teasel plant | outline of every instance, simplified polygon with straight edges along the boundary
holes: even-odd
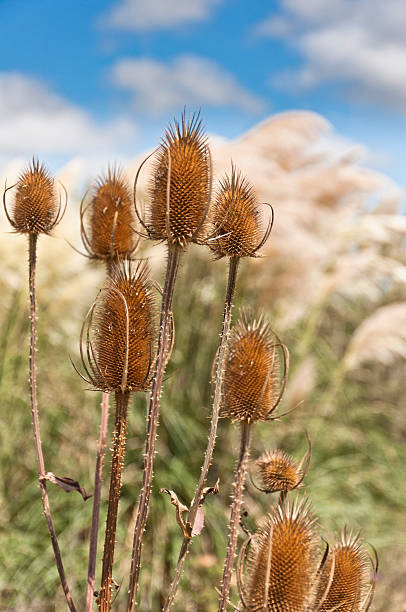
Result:
[[[110,166],[104,174],[100,175],[85,193],[80,205],[80,231],[83,245],[86,251],[85,256],[94,261],[103,262],[106,266],[107,275],[111,276],[115,265],[119,259],[131,259],[135,254],[139,245],[140,239],[136,231],[136,221],[132,198],[132,194],[122,169]],[[96,459],[91,530],[90,536],[86,604],[86,612],[90,612],[93,608],[98,535],[103,467],[109,418],[109,392],[103,391],[100,410],[100,424]]]
[[[272,206],[268,204],[261,205],[269,208],[271,212],[269,220],[266,224],[254,188],[233,163],[230,175],[225,175],[220,181],[210,208],[208,231],[205,241],[214,255],[215,259],[228,258],[229,271],[224,305],[222,327],[213,370],[213,397],[209,436],[199,479],[185,523],[182,527],[183,539],[173,579],[163,608],[165,612],[172,606],[180,581],[186,556],[194,534],[194,527],[197,516],[208,492],[212,493],[217,491],[217,486],[205,488],[215,446],[221,401],[226,347],[230,329],[235,288],[240,260],[245,257],[259,257],[258,253],[267,240],[272,230],[274,215]]]
[[[111,592],[116,530],[122,471],[125,453],[127,415],[130,396],[133,392],[149,390],[151,384],[156,352],[155,307],[152,283],[149,277],[149,268],[146,261],[140,261],[135,264],[128,259],[117,263],[112,269],[105,288],[91,307],[83,323],[80,339],[80,353],[85,374],[80,376],[95,389],[109,393],[114,392],[115,398],[115,424],[113,438],[111,474],[102,567],[101,587],[98,593],[97,603],[101,612],[109,612],[111,603]]]
[[[5,188],[3,196],[3,205],[8,220],[16,233],[28,235],[29,248],[29,278],[30,324],[29,375],[30,397],[34,438],[39,469],[39,483],[45,518],[51,540],[57,568],[60,580],[68,606],[71,611],[76,610],[68,584],[65,573],[50,506],[46,483],[51,473],[46,472],[41,440],[39,413],[37,397],[37,374],[36,363],[37,341],[37,314],[36,281],[37,247],[38,239],[41,234],[49,235],[63,217],[67,203],[67,194],[65,189],[61,184],[61,190],[57,189],[55,182],[44,165],[40,164],[38,159],[33,158],[31,163],[20,175],[15,184]],[[15,189],[11,209],[7,207],[7,192]]]
[[[287,348],[272,331],[268,322],[261,316],[255,319],[252,313],[246,310],[232,330],[227,345],[222,400],[220,416],[241,424],[240,450],[235,472],[235,478],[232,499],[227,551],[224,565],[218,611],[224,612],[227,606],[236,551],[242,499],[250,448],[252,424],[258,421],[268,421],[275,418],[274,413],[280,402],[286,385],[289,366],[289,353]]]
[[[145,237],[165,243],[167,248],[167,261],[164,286],[162,296],[157,353],[147,416],[147,427],[142,486],[135,520],[127,608],[129,612],[135,609],[139,578],[142,542],[148,516],[153,474],[155,447],[159,415],[160,400],[164,375],[174,331],[172,308],[173,296],[181,255],[190,243],[201,243],[210,205],[212,172],[210,152],[199,114],[192,115],[188,121],[184,110],[180,121],[175,120],[167,129],[160,146],[155,152],[153,174],[149,184],[148,195],[149,203],[144,216],[137,207],[137,183],[143,163],[137,173],[134,185],[134,197],[136,213],[143,228]]]

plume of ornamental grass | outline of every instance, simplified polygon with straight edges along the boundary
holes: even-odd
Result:
[[[369,609],[374,595],[375,583],[378,566],[377,556],[374,561],[365,548],[364,543],[359,535],[355,535],[344,529],[334,547],[328,556],[320,576],[316,601],[317,609],[321,612],[329,612],[333,610],[339,612],[363,612]],[[369,578],[372,568],[372,580]]]
[[[36,265],[37,257],[37,243],[39,234],[49,234],[61,219],[66,207],[67,199],[62,207],[62,198],[55,186],[54,180],[43,165],[34,158],[25,171],[21,173],[15,185],[5,188],[3,196],[4,209],[8,220],[17,233],[28,235],[29,245],[29,285],[30,307],[30,336],[29,369],[30,399],[34,437],[39,469],[39,482],[45,518],[50,536],[59,576],[68,606],[71,611],[76,610],[67,582],[55,529],[51,513],[49,500],[46,485],[46,473],[41,441],[39,414],[37,399],[36,357],[37,341]],[[7,209],[6,198],[7,192],[15,188],[14,197],[10,211]]]
[[[231,510],[227,551],[224,567],[218,611],[222,612],[226,611],[237,544],[237,531],[240,520],[240,510],[249,454],[252,422],[273,419],[272,415],[279,404],[286,384],[289,357],[287,349],[273,333],[268,323],[261,317],[254,319],[251,313],[244,313],[237,324],[232,330],[229,338],[226,355],[221,416],[241,423],[241,431],[240,454],[237,462]]]
[[[110,610],[111,596],[112,570],[114,558],[115,538],[126,437],[126,424],[130,392],[145,391],[150,387],[155,351],[155,308],[148,266],[145,261],[137,263],[134,269],[131,261],[117,263],[113,270],[102,295],[92,306],[83,324],[81,336],[81,351],[83,366],[87,377],[82,377],[96,389],[115,393],[116,412],[113,440],[111,476],[102,569],[101,587],[98,598],[99,609],[103,612]],[[86,360],[82,346],[83,338],[86,326]]]
[[[82,201],[80,213],[82,242],[90,258],[103,260],[111,264],[117,258],[130,258],[137,246],[138,242],[134,229],[135,217],[130,189],[122,171],[115,168],[109,168],[106,174],[98,177],[95,184],[90,190],[90,199],[86,202],[87,191]]]
[[[152,481],[161,392],[166,364],[169,358],[171,337],[173,333],[172,301],[181,253],[190,242],[200,242],[210,203],[211,189],[211,160],[206,138],[198,115],[193,115],[188,122],[184,111],[180,122],[174,121],[173,125],[168,128],[156,155],[154,171],[150,186],[149,195],[150,202],[145,221],[141,217],[136,207],[137,215],[149,238],[166,242],[168,250],[168,257],[162,299],[157,354],[147,417],[147,428],[142,487],[135,521],[127,607],[127,612],[132,612],[136,604],[143,536],[148,516]],[[136,204],[136,187],[140,168],[135,179],[134,198]]]
[[[313,598],[314,582],[317,573],[318,541],[316,530],[316,520],[307,501],[297,499],[292,503],[286,501],[281,505],[275,506],[263,523],[242,547],[238,565],[238,580],[240,596],[244,606],[249,612],[302,612],[308,610]],[[248,543],[250,547],[247,557],[246,585],[243,584],[242,575],[244,556]]]
[[[273,208],[270,221],[264,232],[258,203],[253,186],[249,182],[232,163],[231,176],[226,175],[220,182],[209,215],[208,232],[205,241],[217,258],[229,257],[229,269],[220,341],[214,364],[214,392],[209,436],[199,480],[189,511],[187,522],[192,532],[199,508],[204,498],[203,493],[214,450],[221,404],[223,379],[227,342],[230,330],[233,300],[239,263],[242,257],[257,257],[257,253],[269,237],[273,223]],[[192,537],[184,534],[183,540],[174,576],[162,612],[167,612],[173,603],[182,573],[185,559]]]

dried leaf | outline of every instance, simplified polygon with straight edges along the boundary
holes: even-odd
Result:
[[[204,513],[203,509],[200,505],[197,510],[195,519],[191,535],[193,537],[200,534],[204,526]]]
[[[204,502],[206,497],[211,494],[216,495],[219,493],[219,485],[220,479],[218,478],[214,486],[206,487],[203,489],[200,500],[199,505],[200,507]]]
[[[75,480],[68,477],[57,477],[53,472],[48,472],[45,476],[45,480],[47,480],[58,486],[68,493],[72,491],[78,491],[82,496],[85,501],[91,497],[92,497],[92,494],[88,494],[85,489],[81,486],[79,482]]]
[[[190,527],[186,526],[182,516],[182,512],[188,511],[188,509],[185,505],[180,502],[176,494],[171,490],[165,489],[167,488],[163,488],[159,490],[162,493],[166,493],[170,496],[171,504],[175,506],[176,510],[176,519],[178,523],[182,530],[184,537],[191,538]]]

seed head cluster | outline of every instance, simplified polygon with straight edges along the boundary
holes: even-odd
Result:
[[[86,208],[89,214],[88,226],[86,231],[82,222],[82,239],[89,254],[92,258],[108,260],[117,257],[124,258],[130,256],[134,250],[136,242],[134,228],[135,223],[134,212],[129,188],[123,173],[119,170],[110,168],[105,175],[98,178],[89,203]]]
[[[141,391],[149,388],[151,381],[151,372],[154,360],[155,344],[155,304],[153,298],[148,266],[145,262],[139,262],[133,272],[130,262],[123,262],[116,265],[95,311],[93,330],[95,348],[93,357],[90,361],[93,365],[92,369],[95,387],[108,391]]]
[[[300,470],[291,456],[281,449],[273,449],[275,450],[264,452],[256,462],[256,465],[260,474],[264,490],[270,493],[281,491],[287,492],[297,486],[301,478]]]
[[[187,122],[184,113],[180,123],[176,121],[167,130],[158,152],[154,170],[154,174],[149,189],[150,206],[147,217],[147,226],[150,237],[157,240],[163,240],[171,244],[184,248],[188,242],[198,242],[202,232],[209,205],[211,172],[210,156],[206,137],[203,133],[201,123],[198,116],[194,116]]]
[[[38,234],[43,233],[47,234],[51,231],[57,222],[59,214],[59,209],[58,200],[53,178],[49,174],[46,168],[40,164],[38,160],[33,159],[31,164],[20,176],[17,182],[13,205],[12,206],[9,219],[16,232],[23,233]]]
[[[253,318],[250,313],[244,313],[231,332],[227,350],[224,376],[222,406],[220,416],[234,420],[252,422],[266,419],[274,409],[279,397],[281,384],[281,364],[279,348],[279,344],[270,327],[261,317],[257,320]]]
[[[254,256],[261,242],[261,226],[258,202],[253,188],[246,178],[233,166],[230,178],[227,174],[221,181],[215,198],[213,202],[210,219],[212,227],[212,232],[209,238],[208,243],[218,259],[225,256],[236,257]]]
[[[317,562],[317,541],[315,531],[315,518],[311,513],[307,502],[303,500],[300,502],[296,501],[292,503],[286,502],[281,506],[277,505],[254,535],[247,561],[248,580],[245,598],[248,610],[252,612],[303,612],[310,600]]]

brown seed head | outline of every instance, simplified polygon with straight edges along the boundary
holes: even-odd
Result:
[[[281,345],[268,324],[262,317],[256,320],[248,313],[244,313],[237,324],[232,330],[228,343],[224,376],[222,406],[220,416],[237,421],[249,421],[266,420],[279,403],[281,391]]]
[[[292,504],[286,501],[282,506],[276,506],[253,537],[247,561],[248,578],[245,599],[249,612],[261,612],[265,610],[272,612],[303,612],[310,601],[315,573],[317,569],[317,540],[315,532],[315,517],[311,514],[308,502],[295,500]]]
[[[81,230],[83,242],[90,256],[97,259],[112,260],[117,257],[122,258],[129,257],[134,251],[136,244],[136,236],[134,230],[135,220],[130,191],[125,178],[121,170],[109,168],[106,175],[99,177],[92,191],[90,202],[81,210],[82,218],[82,225]],[[86,231],[83,222],[83,216],[86,211],[90,214]]]
[[[17,232],[23,233],[38,234],[43,233],[48,234],[53,228],[58,221],[60,208],[54,183],[54,179],[50,175],[44,166],[40,164],[38,160],[33,159],[30,165],[20,176],[16,184],[16,190],[9,220]]]
[[[231,178],[226,175],[221,181],[215,198],[211,208],[211,222],[212,228],[208,243],[218,259],[224,256],[235,257],[254,256],[261,243],[262,237],[260,213],[258,202],[253,188],[246,178],[232,166]]]
[[[363,546],[363,542],[360,538],[344,530],[334,548],[334,568],[332,581],[326,597],[320,608],[320,612],[327,612],[333,609],[338,612],[360,612],[365,597],[369,587],[368,582],[369,574],[368,555]],[[333,559],[333,554],[330,553],[324,566],[318,590],[318,599],[322,598],[325,593],[331,574]]]
[[[207,144],[207,139],[202,130],[202,126],[198,116],[193,116],[187,123],[184,112],[180,124],[176,121],[167,130],[158,152],[155,164],[154,176],[149,189],[150,203],[147,219],[147,227],[150,238],[158,240],[167,240],[169,244],[185,247],[188,242],[197,242],[202,232],[203,226],[208,210],[210,194],[211,167],[209,150]]]
[[[274,450],[263,453],[255,463],[258,468],[262,481],[264,490],[270,493],[275,492],[282,491],[286,492],[298,486],[301,478],[301,473],[296,463],[291,456],[281,449],[274,449]]]
[[[90,318],[89,325],[91,338],[88,342],[88,356],[89,366],[86,371],[89,375],[90,381],[96,388],[108,391],[137,391],[149,389],[155,350],[155,307],[149,275],[149,269],[146,262],[138,262],[133,271],[130,261],[116,264],[107,285]]]

